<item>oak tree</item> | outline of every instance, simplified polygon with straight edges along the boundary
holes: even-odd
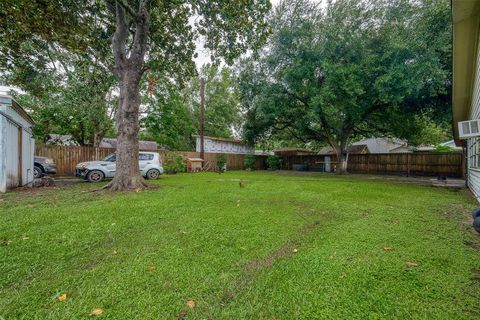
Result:
[[[268,33],[268,27],[265,17],[270,8],[270,2],[266,0],[219,1],[199,0],[114,0],[92,1],[48,0],[39,1],[21,0],[6,0],[1,3],[0,36],[7,35],[7,40],[3,41],[0,49],[2,56],[13,57],[10,63],[14,63],[20,56],[11,54],[21,52],[21,40],[36,37],[71,51],[89,51],[95,39],[110,41],[113,56],[110,68],[118,83],[118,106],[116,111],[117,165],[116,175],[108,187],[113,190],[134,190],[147,187],[139,173],[138,162],[139,108],[141,103],[141,84],[148,78],[158,81],[182,80],[191,76],[195,71],[193,60],[195,50],[195,42],[198,36],[204,37],[204,47],[210,50],[214,59],[223,58],[228,63],[248,50],[257,48],[264,42]],[[97,37],[90,40],[91,31],[97,32]],[[99,23],[101,28],[94,28]]]
[[[415,126],[426,121],[408,121],[419,114],[430,119],[437,114],[448,114],[451,88],[451,68],[449,62],[451,58],[449,8],[448,1],[370,0],[345,0],[329,1],[326,8],[322,9],[316,2],[305,0],[281,1],[271,19],[273,33],[260,59],[245,59],[240,69],[241,102],[248,111],[245,129],[245,138],[253,143],[273,137],[277,134],[287,135],[305,143],[319,142],[330,145],[336,153],[339,162],[337,173],[346,173],[348,158],[347,147],[354,136],[382,133],[399,134],[402,139],[415,130]],[[403,130],[402,126],[408,122],[411,130]]]

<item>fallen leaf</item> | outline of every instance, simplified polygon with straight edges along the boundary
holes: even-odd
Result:
[[[61,303],[62,302],[66,301],[67,299],[67,293],[64,293],[62,294],[58,297],[58,299]]]
[[[148,266],[148,270],[151,271],[152,271],[156,270],[156,266]]]
[[[390,251],[394,250],[394,248],[389,246],[386,246],[382,248],[386,251]]]
[[[417,266],[419,265],[415,262],[406,262],[406,265],[409,266],[414,267],[412,266]]]
[[[90,314],[90,316],[97,316],[103,313],[103,309],[101,308],[95,308]]]
[[[194,300],[188,300],[186,303],[187,306],[191,309],[195,308],[196,304]]]
[[[117,251],[115,250],[113,250],[113,255],[116,255],[117,253]]]

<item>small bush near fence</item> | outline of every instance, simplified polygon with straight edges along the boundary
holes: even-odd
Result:
[[[227,160],[225,155],[223,154],[218,154],[216,158],[216,171],[219,172],[224,172],[226,169]]]
[[[171,153],[166,156],[163,165],[164,169],[167,174],[175,174],[179,172],[184,172],[186,167],[182,156],[178,154]]]
[[[281,168],[281,158],[277,156],[273,155],[269,155],[271,156],[268,156],[266,162],[268,170],[269,169],[273,170],[277,170]]]
[[[255,155],[251,154],[247,154],[249,155],[245,155],[244,162],[245,169],[250,170],[254,169],[255,163],[256,163],[256,159]]]

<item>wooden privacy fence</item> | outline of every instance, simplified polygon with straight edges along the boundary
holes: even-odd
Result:
[[[35,145],[35,155],[52,158],[55,162],[57,166],[57,173],[60,174],[74,175],[75,171],[75,167],[78,163],[86,161],[99,160],[104,158],[115,151],[115,149],[107,148],[67,146],[55,146]]]
[[[75,172],[75,166],[80,162],[96,160],[100,160],[104,158],[115,151],[115,149],[107,148],[90,147],[70,146],[60,146],[36,145],[35,150],[35,155],[48,157],[53,159],[57,165],[58,174],[63,175],[73,175]],[[225,154],[228,170],[239,170],[244,169],[244,161],[245,155],[239,154]],[[179,154],[185,158],[199,158],[200,154],[196,152],[171,151],[159,150],[163,162],[169,153]],[[216,160],[219,154],[213,153],[205,153],[205,161],[209,163],[212,170],[216,167]],[[258,156],[256,160],[255,169],[265,169],[265,156]]]
[[[464,177],[464,155],[460,153],[394,153],[392,154],[350,154],[348,161],[348,172],[355,173],[388,174],[406,175]],[[35,155],[50,157],[56,162],[59,175],[74,175],[76,163],[102,159],[116,150],[109,148],[35,145]],[[303,156],[295,156],[283,157],[283,169],[292,169],[294,164],[306,164],[309,170],[318,171],[325,171],[325,163],[330,162],[330,170],[334,170],[336,163],[336,155],[307,155]],[[245,168],[244,163],[245,155],[239,154],[225,154],[228,170],[241,170]],[[163,160],[170,153],[178,154],[185,158],[199,158],[200,154],[196,152],[172,151],[158,150]],[[215,169],[216,161],[219,154],[215,153],[205,153],[205,161],[210,164],[210,169]],[[255,169],[266,169],[266,156],[256,156]]]
[[[465,159],[463,153],[392,153],[390,154],[350,154],[348,158],[348,171],[352,173],[389,174],[420,176],[435,176],[464,177]],[[285,169],[292,169],[294,164],[306,164],[310,170],[324,171],[325,163],[330,161],[330,168],[333,171],[337,163],[336,155],[309,155],[305,156],[283,157],[283,165]]]

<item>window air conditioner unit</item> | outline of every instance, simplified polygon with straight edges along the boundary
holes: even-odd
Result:
[[[463,121],[458,123],[459,135],[460,138],[463,139],[480,136],[480,119],[476,120]]]

